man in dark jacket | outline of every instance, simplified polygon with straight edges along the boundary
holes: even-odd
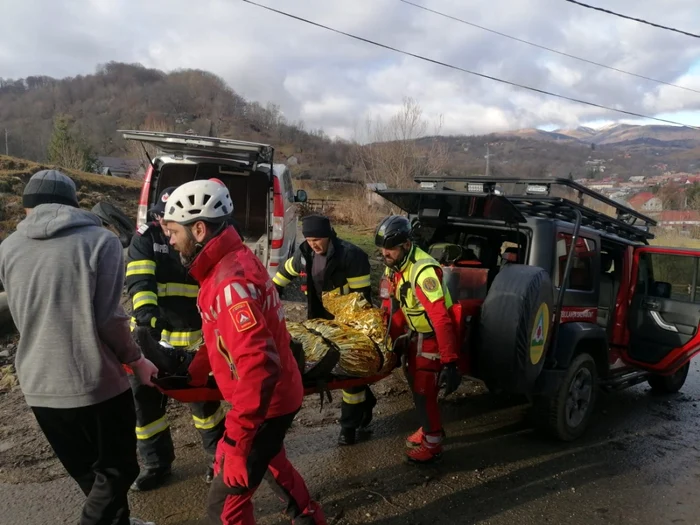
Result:
[[[128,251],[126,273],[126,284],[133,303],[132,327],[141,326],[150,328],[152,337],[163,345],[181,349],[196,348],[202,339],[201,320],[196,304],[199,289],[195,280],[189,276],[176,251],[170,247],[169,242],[161,223],[167,198],[176,188],[170,187],[162,192],[155,206],[149,211],[156,220],[141,227],[133,237]],[[166,415],[167,397],[155,388],[141,384],[135,376],[130,376],[137,414],[136,433],[139,451],[145,467],[131,488],[142,491],[151,490],[160,486],[171,473],[171,465],[175,458],[173,442]],[[204,448],[213,461],[217,443],[223,434],[225,413],[219,402],[198,402],[189,404],[195,426],[200,434]],[[213,467],[209,466],[206,476],[207,483],[213,479]]]
[[[6,291],[11,315],[20,335],[16,364],[20,387],[50,445],[70,476],[75,480],[87,498],[80,519],[81,525],[102,524],[137,525],[145,522],[131,517],[127,496],[130,485],[139,474],[134,429],[136,417],[124,365],[128,365],[145,385],[159,370],[141,354],[129,331],[129,320],[120,303],[124,280],[124,258],[121,244],[116,236],[102,227],[98,216],[79,208],[75,184],[69,177],[56,170],[44,170],[33,175],[24,189],[23,203],[27,216],[0,246],[0,279]],[[51,516],[35,517],[33,523],[51,523]]]
[[[272,281],[280,288],[286,287],[295,277],[303,277],[307,294],[308,318],[334,319],[332,315],[324,308],[322,301],[322,292],[338,290],[343,294],[354,292],[362,293],[367,301],[371,301],[370,267],[368,255],[359,247],[338,238],[327,216],[311,215],[304,218],[302,222],[302,230],[305,240]],[[343,390],[340,424],[342,428],[337,442],[342,445],[351,445],[355,443],[357,431],[365,431],[372,419],[372,411],[376,403],[376,399],[368,385]]]

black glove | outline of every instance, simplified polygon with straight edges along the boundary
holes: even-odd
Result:
[[[158,318],[153,317],[148,325],[143,325],[148,328],[150,336],[158,342],[161,341],[162,331],[170,329],[168,323]]]
[[[438,379],[438,386],[445,389],[444,395],[447,396],[457,390],[461,382],[461,375],[458,370],[456,363],[449,363],[444,365],[440,372]]]

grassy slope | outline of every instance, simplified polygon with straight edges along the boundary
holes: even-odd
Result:
[[[117,206],[128,215],[135,218],[137,204],[141,186],[141,182],[58,168],[74,180],[78,190],[79,201],[82,208],[91,209],[98,201],[107,201]],[[25,215],[21,204],[21,195],[26,183],[33,174],[43,169],[50,169],[55,167],[35,163],[30,161],[0,155],[0,241],[6,237],[15,229],[16,225]]]

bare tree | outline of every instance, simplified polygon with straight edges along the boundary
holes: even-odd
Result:
[[[137,141],[126,141],[127,154],[129,158],[138,159],[140,165],[145,169],[149,165],[148,156],[152,159],[157,155],[157,150],[154,146]],[[164,120],[154,115],[149,114],[140,129],[143,130],[159,132],[176,132],[175,127]]]
[[[378,183],[383,182],[392,187],[402,188],[414,186],[414,177],[444,170],[448,159],[447,145],[437,139],[442,126],[441,116],[431,137],[427,137],[428,123],[423,117],[423,113],[419,104],[411,98],[405,98],[401,109],[387,122],[369,118],[366,123],[366,144],[356,144],[352,154],[354,168],[366,182]]]

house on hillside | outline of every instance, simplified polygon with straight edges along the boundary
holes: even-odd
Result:
[[[634,195],[628,201],[628,205],[634,209],[640,211],[654,213],[663,212],[663,207],[661,199],[657,197],[651,192],[642,192]]]
[[[108,176],[113,176],[122,178],[135,179],[143,178],[145,171],[139,160],[133,159],[128,159],[113,157],[98,157],[98,161],[101,166],[99,173]]]
[[[671,229],[682,231],[687,231],[693,228],[700,227],[700,213],[694,210],[678,211],[669,210],[661,212],[658,222],[660,228]]]
[[[640,183],[644,182],[645,178],[645,176],[633,176],[629,177],[629,182],[632,183]]]

